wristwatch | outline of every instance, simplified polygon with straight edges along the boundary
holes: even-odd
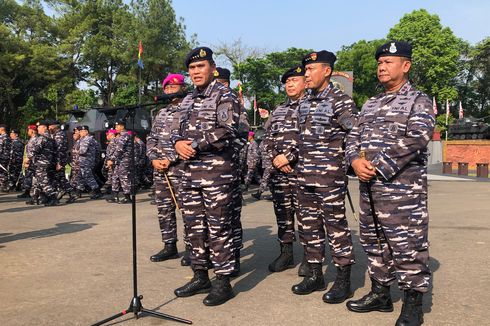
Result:
[[[197,151],[198,147],[198,145],[197,141],[194,140],[191,144],[191,148]]]

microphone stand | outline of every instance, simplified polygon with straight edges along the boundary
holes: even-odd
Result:
[[[134,139],[134,132],[131,136],[130,164],[131,176],[131,197],[132,201],[131,205],[132,221],[132,241],[133,289],[133,298],[132,298],[128,309],[125,309],[109,317],[95,323],[93,326],[102,325],[106,323],[132,312],[137,320],[143,314],[158,318],[170,320],[186,324],[192,324],[192,321],[144,308],[141,302],[143,295],[138,295],[137,280],[137,253],[136,220],[136,204],[135,181]],[[134,129],[134,121],[136,109],[141,109],[141,107],[146,106],[155,105],[155,103],[149,103],[147,104],[139,104],[99,110],[102,111],[127,110],[127,113],[123,120],[131,119],[132,129]],[[156,102],[167,102],[173,98],[166,98]],[[183,96],[181,94],[177,96]]]

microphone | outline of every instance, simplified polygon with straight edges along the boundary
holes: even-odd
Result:
[[[154,97],[154,101],[157,102],[165,102],[163,103],[169,102],[176,98],[184,98],[187,94],[183,92],[179,92],[175,93],[169,94],[164,94],[157,96]]]

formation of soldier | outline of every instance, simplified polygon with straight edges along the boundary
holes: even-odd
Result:
[[[154,194],[163,248],[149,259],[156,262],[177,258],[177,217],[182,217],[184,228],[182,237],[186,248],[181,263],[192,268],[194,275],[190,281],[174,291],[177,297],[186,297],[207,292],[203,302],[207,306],[221,305],[235,296],[229,279],[240,274],[242,192],[255,179],[257,166],[262,162],[263,173],[256,199],[266,190],[271,190],[278,231],[279,255],[267,266],[271,272],[280,272],[294,267],[293,244],[296,239],[296,225],[303,256],[297,275],[303,278],[291,288],[293,294],[304,295],[327,289],[322,269],[327,245],[337,271],[334,283],[323,296],[323,302],[336,305],[352,298],[351,271],[355,260],[350,229],[345,214],[345,198],[348,191],[347,172],[350,166],[360,181],[360,241],[368,257],[368,269],[372,284],[371,291],[360,299],[347,301],[347,308],[352,312],[393,311],[389,286],[396,281],[404,292],[403,307],[396,326],[423,324],[422,299],[430,284],[428,242],[427,181],[426,172],[427,146],[434,128],[434,113],[428,96],[417,90],[408,81],[412,49],[410,43],[393,41],[379,47],[375,55],[378,64],[377,75],[385,90],[367,101],[358,114],[354,101],[330,82],[336,58],[333,53],[323,50],[310,53],[303,58],[300,64],[286,71],[281,79],[287,94],[286,101],[275,108],[265,125],[265,133],[259,147],[246,121],[243,104],[229,86],[230,71],[215,66],[212,49],[200,46],[189,53],[184,61],[195,90],[186,95],[183,75],[169,74],[162,84],[165,95],[176,95],[169,104],[159,110],[145,144],[135,136],[134,159],[139,171],[145,171],[145,164],[153,167]],[[41,121],[37,127],[29,126],[23,176],[18,176],[24,147],[18,140],[18,132],[14,130],[8,139],[5,126],[0,126],[0,186],[5,187],[20,186],[33,197],[43,194],[47,205],[55,205],[61,194],[69,194],[72,203],[83,190],[90,189],[93,200],[102,196],[94,171],[100,149],[86,126],[79,126],[74,134],[70,182],[61,174],[67,164],[66,138],[56,124]],[[102,189],[110,193],[108,202],[131,203],[131,136],[121,119],[107,134],[108,144],[103,165],[107,181]],[[209,274],[210,268],[216,276],[212,283]],[[141,172],[138,181],[145,182]]]

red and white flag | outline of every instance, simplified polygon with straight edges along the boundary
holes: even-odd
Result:
[[[464,115],[462,104],[461,100],[460,102],[459,100],[459,119],[463,119]]]
[[[438,113],[437,104],[434,96],[433,98],[433,108],[434,114],[436,117]]]
[[[254,96],[253,107],[254,111],[257,111],[257,103],[256,96]]]

